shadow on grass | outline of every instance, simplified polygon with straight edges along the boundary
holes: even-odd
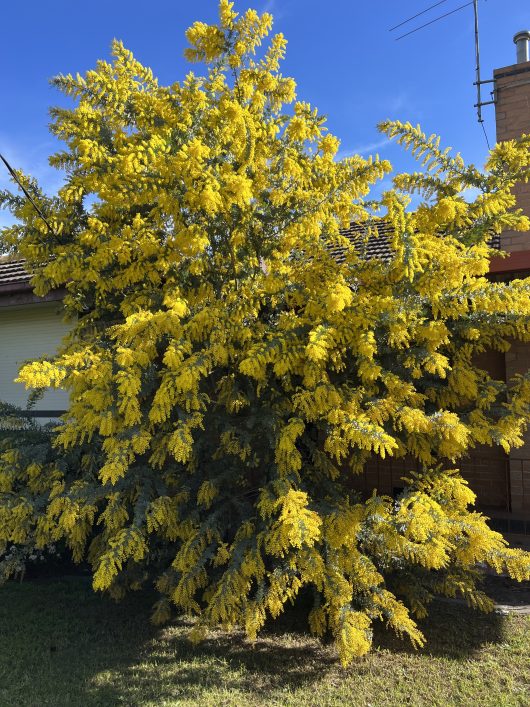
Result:
[[[308,687],[332,674],[342,675],[333,647],[320,644],[303,631],[300,616],[293,610],[269,627],[253,645],[240,633],[213,632],[196,647],[188,641],[186,621],[178,621],[163,629],[157,629],[148,622],[153,597],[145,594],[131,595],[118,604],[92,593],[89,581],[78,578],[57,581],[37,581],[3,587],[0,603],[0,704],[49,705],[129,705],[156,704],[169,700],[214,704],[206,695],[235,692],[241,696],[248,694],[265,698],[273,692]],[[431,616],[421,624],[428,644],[420,653],[454,660],[469,659],[485,644],[503,641],[503,617],[497,614],[482,615],[459,605],[441,603],[433,605]],[[381,627],[376,628],[374,648],[394,654],[419,653]],[[366,659],[359,659],[350,670],[361,675],[366,671]]]

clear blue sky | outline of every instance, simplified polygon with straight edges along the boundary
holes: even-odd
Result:
[[[330,129],[342,139],[341,153],[356,151],[365,154],[376,151],[393,162],[399,170],[409,167],[399,148],[385,142],[376,131],[377,122],[388,117],[420,123],[426,131],[441,133],[444,143],[460,150],[466,160],[482,164],[486,149],[484,136],[475,116],[473,28],[472,6],[398,42],[387,29],[432,4],[436,0],[236,0],[235,9],[242,11],[250,6],[271,12],[275,18],[274,30],[283,32],[289,41],[283,72],[293,76],[298,84],[298,95],[328,115]],[[47,128],[49,106],[61,102],[61,96],[47,84],[50,77],[60,73],[83,71],[92,68],[97,58],[108,58],[111,39],[119,38],[165,83],[181,79],[189,68],[183,57],[185,29],[195,20],[213,21],[217,14],[217,0],[91,0],[87,3],[68,0],[32,0],[3,3],[2,11],[0,149],[13,164],[35,175],[52,192],[59,185],[59,176],[47,166],[47,155],[57,147]],[[530,27],[530,0],[479,0],[483,78],[491,78],[492,69],[515,63],[514,32]],[[405,27],[412,28],[463,4],[464,0],[449,0]],[[486,133],[494,140],[494,114],[492,105],[484,108]],[[1,173],[0,187],[8,182]],[[8,220],[0,213],[0,225]]]

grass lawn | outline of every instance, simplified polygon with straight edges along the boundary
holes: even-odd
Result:
[[[382,632],[376,636],[375,650],[344,671],[337,662],[333,650],[296,631],[294,622],[269,631],[252,646],[239,634],[214,633],[196,648],[187,641],[184,621],[158,630],[148,623],[151,599],[137,594],[118,604],[92,593],[88,579],[72,578],[58,581],[42,580],[7,585],[0,590],[0,707],[43,706],[180,705],[268,705],[339,705],[371,707],[413,705],[471,705],[480,707],[530,704],[530,618],[522,616],[481,615],[458,605],[439,604],[423,627],[429,641],[426,648],[419,653]]]

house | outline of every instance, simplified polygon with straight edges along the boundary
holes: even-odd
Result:
[[[477,495],[477,505],[489,515],[495,528],[503,532],[530,534],[530,428],[525,435],[525,444],[508,455],[500,448],[478,448],[458,464],[464,476]],[[496,122],[496,138],[498,142],[519,137],[523,134],[530,134],[530,31],[516,33],[514,39],[517,49],[517,63],[494,71],[493,86]],[[508,258],[493,258],[490,265],[490,279],[503,281],[530,276],[530,232],[506,232],[501,233],[500,242],[495,241],[491,244],[511,254]],[[392,494],[399,488],[401,475],[410,469],[410,461],[389,459],[368,464],[356,485],[359,489],[368,491],[375,487],[381,492]],[[505,380],[530,369],[530,343],[515,342],[508,353],[490,352],[481,363],[496,379]],[[530,183],[517,185],[515,191],[518,205],[530,218]],[[382,242],[367,252],[368,257],[385,257],[385,243],[388,239],[382,229]],[[351,229],[344,234],[357,239],[356,229]]]
[[[22,261],[6,259],[0,262],[0,398],[24,406],[26,394],[22,386],[13,384],[19,365],[25,360],[52,353],[67,329],[59,314],[62,292],[53,292],[43,299],[33,295]],[[476,493],[479,507],[487,511],[499,530],[530,534],[530,430],[524,446],[507,455],[502,449],[478,448],[458,465]],[[520,32],[514,38],[517,48],[517,64],[495,70],[493,80],[498,141],[516,138],[525,133],[530,133],[530,32]],[[530,275],[530,233],[516,233],[507,231],[493,244],[510,253],[509,259],[496,258],[491,261],[490,278],[503,280]],[[375,487],[381,492],[393,494],[400,486],[402,473],[410,470],[410,461],[389,459],[368,464],[355,483],[359,489],[369,491]],[[516,343],[507,354],[491,352],[483,364],[497,379],[505,379],[530,368],[530,344]],[[343,232],[364,252],[366,258],[390,258],[388,224],[380,223],[378,237],[365,242],[358,224]],[[37,417],[46,418],[56,416],[68,406],[65,393],[50,390],[36,405],[32,414]],[[530,217],[530,183],[517,185],[516,194],[519,206]]]
[[[530,134],[530,31],[522,31],[515,35],[517,63],[494,71],[493,95],[495,100],[496,134],[497,142],[517,138],[524,134]],[[503,509],[500,496],[494,505],[488,497],[488,507],[507,512],[505,519],[498,513],[500,530],[530,533],[530,428],[526,433],[524,446],[507,455],[503,454],[490,464],[486,484],[501,484],[500,477],[504,473],[504,494],[502,498]],[[507,259],[497,258],[492,260],[490,267],[490,278],[506,280],[530,276],[530,232],[523,233],[506,231],[501,236],[501,248],[511,255]],[[527,371],[530,367],[530,343],[514,343],[510,351],[503,356],[499,354],[492,356],[491,365],[507,378]],[[515,191],[518,205],[530,218],[530,183],[516,185]],[[486,471],[480,463],[474,465],[474,471],[469,470],[468,477],[473,488],[479,489]],[[493,479],[494,468],[497,474]],[[479,502],[482,495],[478,492]]]
[[[57,290],[42,298],[34,295],[23,261],[4,257],[0,261],[0,399],[22,407],[26,407],[27,393],[23,385],[13,383],[23,361],[46,355],[53,355],[62,339],[69,329],[61,315],[61,302],[64,292]],[[36,403],[30,414],[44,422],[61,414],[68,408],[68,397],[63,391],[49,390]]]

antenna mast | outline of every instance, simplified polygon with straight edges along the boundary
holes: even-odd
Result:
[[[477,102],[474,107],[477,109],[477,119],[479,123],[483,124],[484,120],[482,116],[482,106],[496,103],[492,100],[483,102],[481,96],[481,88],[483,84],[489,83],[493,83],[493,80],[481,80],[480,61],[479,36],[478,4],[478,0],[473,0],[474,22],[475,48],[476,70],[475,68],[476,80],[474,83],[477,89]]]
[[[406,33],[396,37],[396,41],[400,40],[457,12],[471,5],[473,5],[474,19],[475,59],[475,84],[477,92],[477,102],[473,105],[477,110],[477,119],[484,131],[487,141],[482,114],[482,106],[496,103],[495,100],[482,101],[482,94],[481,90],[483,84],[494,83],[494,79],[488,80],[482,80],[480,66],[479,31],[478,6],[478,0],[471,0],[463,4]],[[390,29],[391,32],[433,9],[438,6],[444,4],[448,0],[439,0],[439,1],[401,22]]]

